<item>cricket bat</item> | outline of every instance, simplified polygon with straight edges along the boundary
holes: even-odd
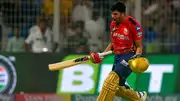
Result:
[[[89,60],[90,58],[90,56],[85,56],[83,57],[77,58],[65,61],[51,64],[49,64],[48,68],[49,66],[49,70],[53,71],[60,70],[65,68],[72,67],[72,66],[80,64],[85,62]],[[99,53],[100,57],[102,57],[109,54],[112,54],[112,51],[108,51],[108,52]]]

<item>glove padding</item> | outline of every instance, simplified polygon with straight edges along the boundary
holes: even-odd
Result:
[[[141,54],[137,54],[133,55],[130,59],[138,58],[141,57]]]
[[[101,63],[102,61],[102,57],[100,57],[100,55],[98,53],[90,52],[90,58],[91,62],[96,63]]]

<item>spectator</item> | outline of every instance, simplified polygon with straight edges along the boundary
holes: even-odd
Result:
[[[93,13],[92,20],[87,21],[85,25],[85,30],[89,33],[90,37],[89,39],[88,37],[88,42],[90,51],[97,52],[101,51],[102,49],[103,41],[104,37],[102,37],[106,35],[104,35],[105,33],[105,23],[102,17],[100,17],[100,13],[96,10],[94,10]]]
[[[61,50],[59,51],[63,51],[67,49],[68,52],[70,50],[70,46],[69,48],[70,45],[71,47],[70,42],[67,41],[71,40],[67,38],[71,38],[76,35],[76,24],[74,23],[70,24],[68,24],[67,28],[64,28],[64,26],[59,28],[62,28],[60,29],[61,33],[60,34],[60,38],[61,42],[59,46],[62,48],[60,48]]]
[[[146,53],[150,53],[160,51],[158,49],[160,48],[156,48],[158,47],[154,45],[157,45],[157,34],[154,30],[153,27],[149,26],[148,28],[144,30],[144,39],[146,46],[145,48],[146,52]]]
[[[74,24],[70,24],[67,28],[66,35],[67,37],[74,36],[76,33],[76,25]]]
[[[24,40],[21,36],[20,38],[20,33],[18,28],[15,28],[14,31],[14,36],[10,38],[9,38],[6,51],[9,52],[24,52]]]
[[[173,53],[180,47],[177,47],[177,46],[179,42],[180,35],[179,34],[180,32],[178,24],[175,22],[171,21],[169,24],[168,26],[167,24],[166,33],[165,32],[166,36],[165,41],[166,45],[165,50],[168,52],[173,52]]]
[[[30,31],[30,33],[28,37],[25,41],[25,49],[26,51],[30,51],[29,45],[33,46],[31,48],[32,52],[38,53],[45,52],[51,52],[56,49],[53,49],[53,45],[52,32],[49,28],[47,28],[46,24],[46,20],[42,19],[41,19],[39,23],[38,28],[32,31]]]
[[[23,23],[21,29],[20,27],[21,31],[20,29],[21,34],[21,38],[22,36],[25,40],[26,39],[29,33],[28,34],[28,29],[29,29],[27,25],[25,24],[27,23]]]
[[[33,33],[32,32],[39,29],[40,20],[45,18],[42,17],[44,16],[36,16],[36,24],[32,26],[29,30],[29,33]]]
[[[77,0],[77,5],[75,5],[75,6],[72,13],[72,18],[73,22],[75,22],[81,20],[85,22],[86,21],[90,20],[92,15],[92,7],[90,7],[91,5],[90,6],[90,1],[86,2],[88,1],[82,0]]]
[[[89,51],[87,43],[88,42],[86,37],[85,37],[87,33],[84,31],[84,22],[82,21],[77,21],[76,24],[75,29],[75,33],[76,31],[75,35],[69,36],[68,39],[68,51],[69,49],[71,53],[88,53]]]

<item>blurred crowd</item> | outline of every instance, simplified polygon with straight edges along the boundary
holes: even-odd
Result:
[[[0,0],[0,17],[1,47],[1,51],[14,52],[33,52],[37,53],[46,52],[59,52],[78,53],[101,52],[105,48],[109,41],[109,24],[111,20],[110,5],[119,0],[60,0],[59,10],[60,12],[60,25],[59,31],[60,33],[53,33],[53,25],[54,7],[53,0]],[[144,37],[144,47],[146,53],[159,53],[163,52],[172,53],[180,53],[180,27],[179,29],[180,21],[179,17],[180,15],[180,11],[178,10],[180,7],[180,0],[142,0],[142,22]],[[134,17],[135,0],[123,0],[127,6],[127,13]],[[55,40],[57,36],[54,36],[54,34],[59,34],[59,40]]]
[[[146,48],[146,52],[150,53],[154,52],[155,53],[165,52],[166,53],[180,53],[180,10],[179,12],[180,6],[180,0],[142,0],[143,4],[142,6],[143,10],[142,15],[143,15],[142,20],[142,25],[144,29],[145,40],[144,40]]]

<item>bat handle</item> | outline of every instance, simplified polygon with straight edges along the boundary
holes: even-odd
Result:
[[[106,51],[108,52],[99,53],[100,57],[110,54],[112,54],[112,51]]]

